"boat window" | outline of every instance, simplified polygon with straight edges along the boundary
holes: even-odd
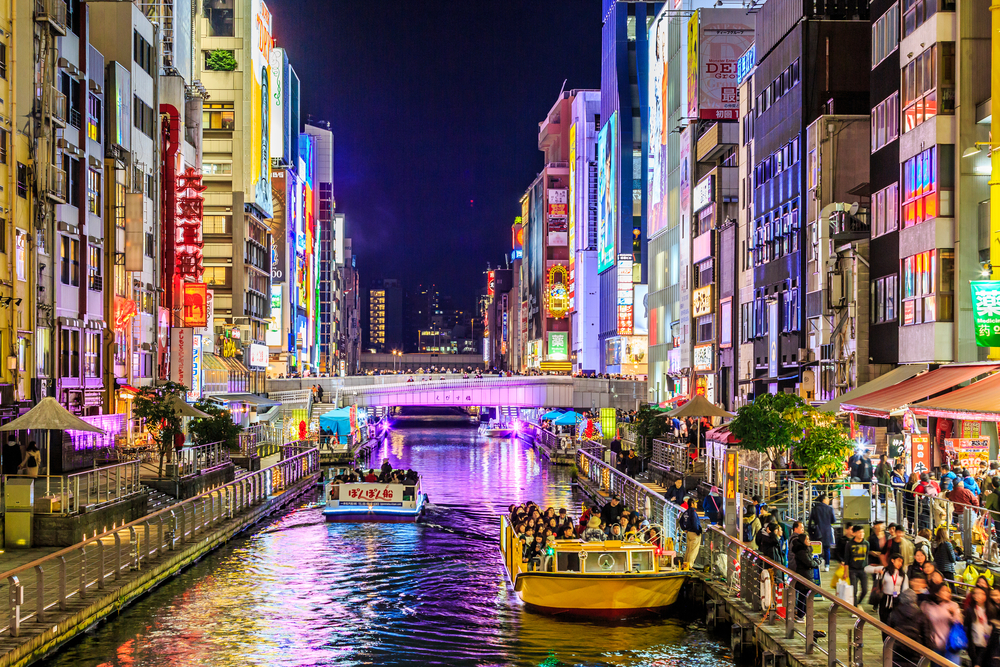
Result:
[[[634,551],[632,554],[632,561],[633,571],[652,571],[654,567],[653,551]]]
[[[558,552],[557,557],[557,569],[561,572],[580,572],[580,558],[578,553],[572,552]]]
[[[588,552],[584,568],[586,573],[620,573],[626,571],[627,560],[627,556],[625,552],[598,552],[592,551]]]

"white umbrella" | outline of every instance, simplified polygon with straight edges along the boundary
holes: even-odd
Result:
[[[0,427],[0,431],[33,430],[46,430],[46,495],[50,491],[49,482],[51,445],[48,432],[52,430],[66,430],[92,432],[104,435],[105,431],[85,421],[74,415],[65,408],[54,397],[45,397],[26,414]]]

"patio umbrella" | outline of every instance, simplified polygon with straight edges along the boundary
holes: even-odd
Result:
[[[171,395],[169,402],[176,416],[185,417],[208,418],[209,415],[197,409],[185,402],[175,395]]]
[[[561,414],[553,420],[553,424],[558,425],[576,425],[579,415],[572,411]]]
[[[698,418],[697,427],[697,438],[696,442],[700,444],[700,431],[701,423],[700,418],[705,417],[734,417],[735,415],[726,411],[707,400],[704,396],[697,395],[683,405],[666,413],[661,416],[673,418],[675,417],[680,418],[693,417]]]
[[[546,420],[554,420],[558,418],[564,414],[560,411],[556,410],[552,410],[541,417],[541,419]]]
[[[74,415],[65,408],[53,397],[45,397],[26,414],[0,427],[0,431],[31,430],[44,430],[46,434],[46,496],[49,492],[50,453],[49,430],[58,430],[81,431],[105,434],[103,430],[85,421]]]

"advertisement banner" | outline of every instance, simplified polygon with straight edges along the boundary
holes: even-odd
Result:
[[[688,109],[686,114],[688,118],[698,118],[698,90],[699,58],[699,36],[700,10],[695,10],[688,21],[687,30],[687,91]]]
[[[570,299],[570,308],[571,312],[575,310],[575,256],[576,246],[575,213],[575,199],[577,191],[575,182],[576,176],[576,137],[577,123],[572,123],[569,132],[569,181],[567,214],[568,218],[569,272],[568,286]]]
[[[251,149],[249,169],[249,187],[245,190],[251,194],[253,202],[267,219],[273,216],[273,208],[271,184],[270,137],[270,110],[271,106],[270,85],[270,58],[272,46],[272,16],[263,0],[251,0],[250,64],[251,68],[250,123]]]
[[[600,408],[600,419],[602,434],[604,438],[612,438],[616,437],[617,431],[617,413],[615,408]]]
[[[265,341],[268,346],[283,347],[282,335],[282,285],[271,285],[271,316],[265,336]]]
[[[693,367],[695,371],[709,371],[713,370],[714,348],[713,344],[694,346],[694,356]]]
[[[278,48],[273,48],[270,53],[269,61],[270,71],[270,105],[269,110],[270,116],[269,147],[273,166],[286,167],[291,166],[288,154],[290,147],[289,143],[286,139],[286,129],[288,125],[289,97],[285,79],[288,62],[284,49]]]
[[[713,313],[712,284],[704,287],[694,290],[692,297],[692,317],[699,317]]]
[[[617,159],[617,112],[614,112],[602,128],[598,140],[598,271],[603,272],[614,265],[616,245],[618,188]]]
[[[914,434],[909,436],[911,449],[912,471],[919,473],[927,472],[931,470],[932,463],[931,456],[930,436],[927,434]]]
[[[648,153],[649,177],[649,193],[647,237],[652,238],[667,226],[667,202],[668,180],[666,140],[669,134],[668,121],[667,89],[668,75],[668,37],[669,15],[661,11],[650,31],[649,48],[649,87],[650,103]]]
[[[193,283],[185,282],[183,286],[183,318],[186,327],[201,329],[207,326],[207,300],[207,283]]]
[[[203,337],[199,334],[192,334],[192,340],[191,363],[191,382],[189,391],[187,393],[187,400],[194,403],[202,397],[202,343]]]
[[[692,128],[689,126],[681,131],[679,153],[679,215],[681,240],[679,244],[679,267],[686,267],[690,266],[691,248],[690,235],[692,227],[690,217],[691,161],[691,144]],[[679,292],[680,316],[674,343],[680,348],[680,368],[690,367],[690,291],[689,272],[682,269],[679,278]]]
[[[190,388],[192,383],[193,332],[191,328],[183,327],[175,327],[170,330],[169,353],[170,357],[169,366],[169,374],[170,380]]]
[[[697,39],[697,97],[698,117],[707,120],[737,120],[739,116],[738,85],[738,65],[740,58],[754,42],[755,14],[741,9],[729,9],[709,8],[700,10],[700,29]]]
[[[622,254],[618,256],[617,271],[617,311],[618,315],[617,334],[622,335],[629,335],[633,334],[634,318],[633,298],[634,294],[633,285],[633,263],[631,254]]]
[[[568,345],[569,336],[568,332],[548,332],[548,348],[547,361],[567,361],[569,357],[568,354],[569,343]]]
[[[252,343],[247,346],[247,351],[248,367],[258,369],[263,369],[267,367],[268,363],[268,346]]]
[[[982,347],[1000,347],[1000,281],[971,281],[973,322],[976,344]]]
[[[633,325],[633,333],[638,336],[648,336],[649,324],[648,291],[648,285],[640,284],[634,286],[633,306],[634,310]]]
[[[211,353],[214,349],[214,291],[209,288],[206,292],[206,326],[197,332],[202,335],[202,345],[204,353]]]
[[[989,460],[989,452],[990,438],[948,438],[944,440],[945,450],[952,460],[957,460],[962,467],[971,471],[972,476],[978,476],[981,471],[985,471]]]

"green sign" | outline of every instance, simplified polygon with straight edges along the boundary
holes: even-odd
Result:
[[[1000,347],[1000,281],[971,281],[974,332],[977,345],[983,347]]]
[[[568,332],[548,332],[548,352],[547,361],[568,361]]]

